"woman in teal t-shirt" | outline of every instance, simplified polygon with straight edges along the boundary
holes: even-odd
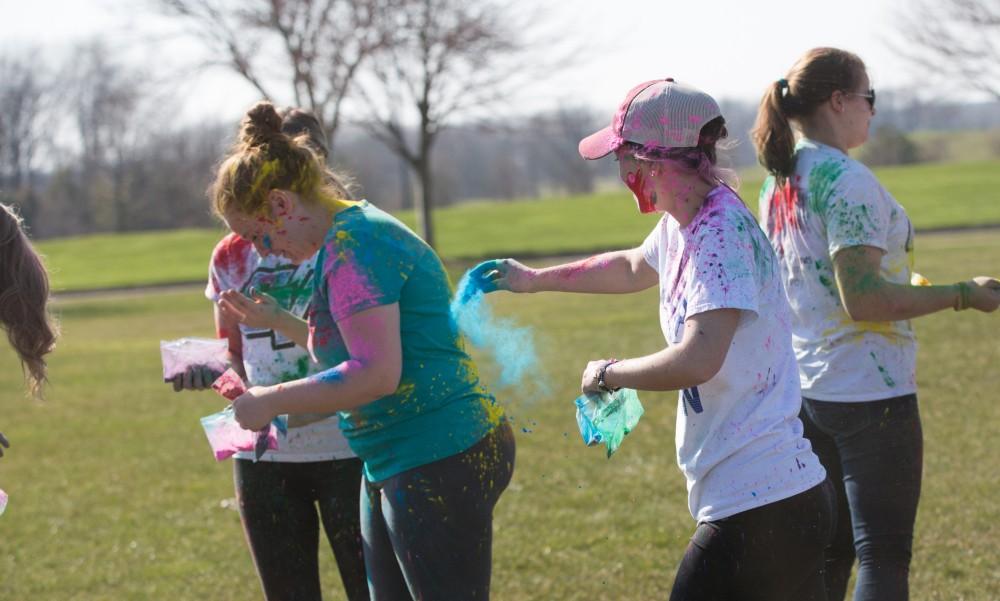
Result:
[[[373,599],[423,598],[486,599],[489,594],[493,507],[512,476],[514,457],[514,435],[495,399],[484,389],[449,312],[451,289],[443,265],[432,249],[396,219],[368,203],[340,200],[323,182],[330,175],[303,142],[280,133],[280,119],[271,103],[261,102],[246,114],[237,147],[220,167],[211,193],[214,207],[235,233],[252,242],[263,257],[275,252],[297,262],[319,251],[315,299],[306,323],[294,317],[264,297],[248,298],[232,290],[219,300],[224,310],[239,319],[264,323],[310,349],[314,359],[329,368],[315,376],[268,387],[255,387],[233,402],[237,418],[246,429],[263,428],[278,414],[340,412],[340,425],[353,450],[364,462],[362,521],[365,559]]]

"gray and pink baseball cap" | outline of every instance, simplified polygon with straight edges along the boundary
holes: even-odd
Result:
[[[599,159],[611,153],[627,142],[639,143],[647,150],[663,150],[698,146],[700,131],[705,124],[722,115],[719,106],[711,96],[692,86],[676,81],[672,78],[644,82],[633,88],[619,107],[610,125],[581,140],[578,149],[581,156],[589,160]]]

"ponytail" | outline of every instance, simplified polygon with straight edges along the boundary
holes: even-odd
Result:
[[[761,165],[780,180],[786,179],[793,174],[795,163],[793,154],[795,140],[789,119],[782,105],[784,91],[789,88],[787,81],[782,79],[769,86],[760,103],[755,123],[751,132],[753,142]]]

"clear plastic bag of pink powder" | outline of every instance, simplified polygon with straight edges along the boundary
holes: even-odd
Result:
[[[189,337],[170,341],[161,341],[160,345],[163,368],[163,375],[164,381],[171,381],[177,374],[182,374],[190,367],[204,366],[217,373],[222,373],[227,369],[228,361],[228,341],[224,339],[214,339]]]
[[[217,462],[224,460],[238,452],[245,451],[250,452],[254,451],[259,433],[255,431],[243,429],[236,421],[232,407],[228,406],[223,411],[201,418],[201,422]],[[274,421],[268,426],[267,439],[267,449],[274,450],[278,448],[278,425]]]

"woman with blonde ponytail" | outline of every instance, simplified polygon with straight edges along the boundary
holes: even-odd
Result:
[[[233,463],[233,479],[244,532],[266,601],[284,600],[317,601],[322,600],[319,561],[320,530],[324,531],[333,552],[347,599],[354,601],[369,598],[362,549],[358,497],[361,478],[361,461],[354,455],[339,428],[337,415],[298,416],[289,420],[287,433],[278,432],[279,446],[257,458],[253,450],[236,452]],[[309,360],[308,351],[285,338],[265,324],[239,322],[219,304],[224,294],[240,293],[271,301],[273,310],[304,319],[312,299],[317,255],[295,262],[276,254],[261,256],[250,241],[230,232],[216,246],[211,257],[206,297],[213,302],[217,335],[228,340],[231,367],[251,386],[274,385],[316,374],[323,368]],[[324,164],[328,154],[325,133],[314,113],[292,107],[281,112],[281,132],[300,139]],[[217,375],[204,366],[193,366],[173,380],[175,390],[208,388]],[[329,177],[326,183],[347,197],[337,177]]]
[[[760,162],[770,173],[760,193],[760,218],[778,258],[792,314],[792,330],[803,396],[801,416],[806,436],[837,486],[838,528],[826,559],[827,599],[843,600],[855,555],[859,564],[854,601],[900,601],[908,599],[908,577],[914,526],[921,484],[923,440],[915,384],[916,342],[910,319],[947,309],[993,311],[1000,305],[1000,281],[982,277],[950,285],[910,286],[914,232],[905,210],[865,166],[848,156],[848,151],[865,143],[875,111],[875,93],[860,57],[836,48],[817,48],[805,53],[784,77],[767,86],[752,134]]]
[[[222,163],[210,192],[216,213],[263,258],[278,254],[296,265],[315,257],[314,294],[305,321],[279,307],[274,299],[227,289],[218,296],[222,312],[241,322],[275,331],[308,350],[321,369],[311,375],[267,386],[254,386],[232,403],[241,426],[255,430],[266,426],[276,415],[339,414],[339,426],[355,454],[362,460],[361,533],[371,599],[489,599],[493,508],[512,477],[515,448],[513,432],[496,400],[485,390],[450,313],[451,287],[442,263],[433,250],[403,224],[367,201],[352,201],[303,137],[292,137],[281,131],[282,119],[271,104],[263,101],[246,113],[237,147]]]
[[[6,205],[0,204],[0,322],[21,362],[31,393],[41,398],[43,386],[47,379],[47,366],[45,356],[53,350],[58,332],[54,321],[48,312],[49,290],[48,276],[41,258],[34,249],[23,230],[22,221],[15,211]],[[3,453],[2,448],[8,446],[7,440],[0,433],[0,457]]]

